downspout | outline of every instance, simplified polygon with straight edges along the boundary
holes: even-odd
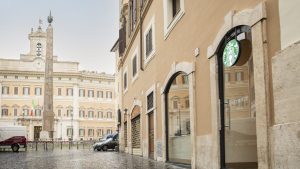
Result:
[[[143,21],[142,14],[143,4],[141,4],[140,9],[140,70],[143,71],[144,71],[143,64],[143,41],[142,32],[143,28],[142,30]]]

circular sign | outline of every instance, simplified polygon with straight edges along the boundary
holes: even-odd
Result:
[[[230,67],[234,65],[237,61],[239,57],[240,53],[240,47],[239,42],[235,39],[233,39],[229,41],[226,45],[223,52],[223,63],[225,66],[226,67]]]

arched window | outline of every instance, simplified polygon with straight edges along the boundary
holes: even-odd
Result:
[[[191,153],[192,149],[191,145],[190,116],[190,110],[187,106],[189,101],[189,85],[186,85],[188,81],[188,76],[184,73],[179,73],[172,78],[166,91],[166,101],[167,109],[166,113],[167,121],[166,127],[167,133],[167,161],[174,162],[190,164],[191,162]]]

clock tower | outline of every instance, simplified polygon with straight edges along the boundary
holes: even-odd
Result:
[[[29,55],[34,58],[36,57],[40,57],[45,58],[46,54],[47,37],[47,33],[42,30],[42,20],[39,20],[39,26],[37,30],[38,31],[33,31],[33,27],[31,31],[31,32],[28,37],[30,41],[30,51],[28,55]]]

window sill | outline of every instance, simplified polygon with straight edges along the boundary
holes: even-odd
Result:
[[[144,61],[144,68],[146,68],[151,61],[154,57],[155,56],[155,50],[152,51],[147,58],[145,57],[145,61]],[[146,56],[146,55],[145,56]]]
[[[138,78],[138,73],[132,78],[131,83],[132,85]]]
[[[125,95],[128,91],[128,87],[124,90],[123,95]]]
[[[173,20],[167,25],[165,22],[164,33],[164,40],[166,40],[167,39],[174,28],[184,15],[185,13],[184,9],[183,11],[182,9],[181,12],[180,10]]]

